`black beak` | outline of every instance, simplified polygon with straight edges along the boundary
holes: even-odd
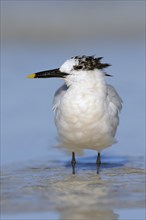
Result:
[[[105,73],[105,77],[106,76],[112,77],[112,75]]]
[[[48,70],[35,73],[28,75],[27,78],[48,78],[55,77],[60,78],[64,78],[69,74],[60,71],[58,67],[57,69]]]

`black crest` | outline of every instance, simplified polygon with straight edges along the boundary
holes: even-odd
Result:
[[[101,63],[101,59],[104,57],[100,57],[96,58],[93,56],[88,56],[82,55],[84,56],[76,56],[71,58],[71,59],[75,59],[78,60],[78,65],[74,65],[74,70],[87,70],[102,69],[106,68],[112,65],[108,64],[109,63]]]

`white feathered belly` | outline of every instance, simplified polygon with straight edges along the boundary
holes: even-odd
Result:
[[[112,132],[112,128],[110,123],[111,117],[109,116],[108,105],[107,100],[100,97],[99,98],[92,96],[88,95],[81,95],[75,98],[64,96],[60,104],[56,110],[56,115],[55,120],[59,136],[60,145],[66,147],[71,149],[69,150],[82,149],[95,149],[99,151],[111,145],[115,142],[114,136]],[[104,100],[101,103],[100,100]]]

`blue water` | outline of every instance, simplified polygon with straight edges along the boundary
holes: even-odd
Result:
[[[2,177],[2,201],[3,219],[67,219],[70,215],[76,219],[83,217],[89,219],[111,216],[111,219],[138,219],[144,219],[144,205],[145,201],[144,197],[145,155],[145,146],[144,141],[145,133],[144,129],[145,101],[144,92],[145,88],[144,63],[145,52],[143,43],[125,43],[113,42],[101,44],[93,40],[92,44],[88,43],[78,43],[70,45],[39,45],[33,44],[25,45],[15,45],[2,48],[1,85],[1,91],[2,117],[1,126],[2,130],[1,149]],[[54,122],[54,114],[52,111],[52,98],[55,91],[63,82],[58,79],[26,79],[27,74],[39,71],[59,67],[68,57],[81,54],[104,56],[104,61],[114,65],[106,71],[114,76],[107,81],[115,86],[123,100],[123,109],[120,116],[120,123],[117,134],[118,143],[102,153],[103,166],[98,177],[97,177],[94,163],[96,159],[96,152],[92,151],[86,151],[84,156],[77,158],[78,164],[76,178],[71,177],[70,155],[66,155],[62,150],[55,147],[57,134]],[[94,202],[87,201],[88,199]]]
[[[144,126],[145,102],[144,91],[145,87],[144,64],[144,49],[143,44],[130,46],[126,45],[119,46],[119,48],[117,43],[100,48],[100,45],[81,45],[79,49],[77,48],[64,47],[54,48],[49,45],[39,46],[33,45],[3,48],[2,64],[1,87],[2,119],[2,162],[3,164],[34,158],[48,154],[49,156],[49,148],[56,144],[56,137],[57,135],[54,123],[54,114],[52,111],[52,100],[55,90],[63,83],[62,80],[56,79],[26,79],[27,74],[46,69],[58,67],[69,57],[76,54],[97,54],[97,56],[105,56],[104,61],[114,64],[107,71],[115,77],[108,79],[108,82],[115,86],[123,100],[123,109],[120,118],[120,125],[116,136],[119,142],[111,148],[103,152],[106,154],[130,155],[139,156],[144,155]],[[61,152],[51,149],[51,155],[60,158]],[[82,48],[87,48],[86,51]]]
[[[45,220],[50,219],[49,217],[51,216],[51,220],[59,220],[59,215],[56,213],[50,212],[46,213],[45,212],[41,213],[32,213],[20,215],[19,214],[17,215],[7,215],[3,216],[3,220],[11,220],[13,219],[18,220],[16,219],[21,220],[19,219],[24,220],[29,219],[33,220],[34,218],[34,220],[38,219],[38,220],[42,219]],[[121,220],[126,219],[130,220],[145,219],[145,211],[142,209],[133,209],[132,211],[127,209],[121,209],[114,211],[117,213],[119,213],[119,218],[117,219]]]

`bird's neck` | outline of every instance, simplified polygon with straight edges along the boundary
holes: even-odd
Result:
[[[70,78],[70,79],[66,81],[67,86],[71,87],[70,88],[70,89],[74,89],[74,90],[78,89],[86,91],[87,90],[93,90],[93,91],[95,90],[96,92],[100,90],[105,90],[106,86],[105,77],[102,75],[98,76],[93,74],[88,76],[78,79],[80,78]]]

